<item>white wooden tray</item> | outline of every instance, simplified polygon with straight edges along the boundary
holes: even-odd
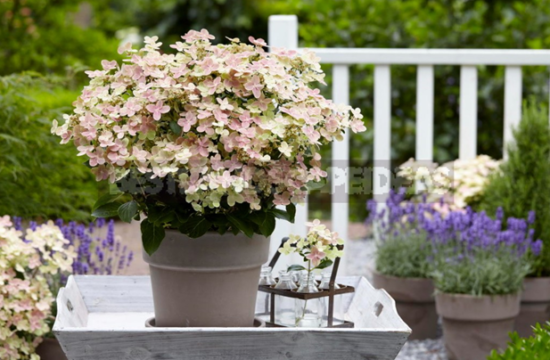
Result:
[[[356,287],[356,293],[349,295],[345,302],[346,319],[355,322],[355,328],[310,329],[300,328],[145,328],[145,321],[154,316],[150,280],[148,276],[71,276],[66,287],[57,295],[58,313],[53,330],[70,360],[257,360],[360,360],[378,360],[395,359],[411,331],[397,314],[394,301],[384,290],[375,290],[366,279],[358,277],[341,277],[338,282]],[[258,306],[264,300],[260,296]]]

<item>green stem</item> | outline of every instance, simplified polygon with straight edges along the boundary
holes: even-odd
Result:
[[[302,315],[300,318],[296,319],[296,322],[295,324],[297,327],[299,323],[305,318],[305,314],[308,300],[307,299],[304,301],[304,305],[302,311]],[[307,268],[308,273],[307,280],[307,284],[309,284],[312,269],[311,268],[311,261],[308,261],[308,270]]]

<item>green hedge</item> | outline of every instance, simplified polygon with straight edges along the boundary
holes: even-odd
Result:
[[[96,183],[82,158],[77,157],[73,147],[59,145],[59,138],[50,133],[52,118],[60,117],[62,112],[69,110],[69,106],[76,97],[77,93],[66,90],[59,84],[38,76],[24,74],[0,77],[0,215],[6,214],[20,216],[27,219],[39,219],[62,218],[68,220],[85,220],[90,218],[91,207],[97,196]]]

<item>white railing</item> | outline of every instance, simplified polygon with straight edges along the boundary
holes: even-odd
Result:
[[[521,120],[522,94],[522,66],[550,66],[550,50],[494,50],[472,49],[380,49],[358,48],[312,48],[321,59],[321,63],[333,64],[332,73],[332,88],[333,100],[338,103],[349,104],[349,66],[356,64],[374,64],[374,144],[373,195],[382,202],[389,192],[392,177],[389,165],[391,157],[391,65],[403,64],[417,65],[416,146],[416,160],[433,161],[434,87],[434,65],[456,65],[461,67],[460,86],[460,111],[459,158],[470,159],[477,155],[477,92],[478,86],[477,65],[492,65],[505,66],[504,135],[505,143],[512,139],[512,128]],[[348,239],[348,222],[349,210],[347,201],[341,201],[341,192],[335,191],[335,183],[345,188],[347,193],[349,181],[348,175],[341,169],[347,169],[349,160],[349,138],[347,133],[343,140],[332,144],[332,157],[333,169],[337,167],[340,171],[332,171],[332,226],[344,239]],[[298,22],[295,15],[277,15],[269,17],[269,45],[275,47],[284,47],[298,50]],[[303,235],[306,231],[307,205],[298,207],[295,224],[279,222],[273,236],[272,251],[275,251],[281,238],[290,232]]]

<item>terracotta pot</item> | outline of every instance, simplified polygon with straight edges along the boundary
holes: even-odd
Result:
[[[446,349],[450,360],[485,360],[493,349],[501,350],[506,348],[509,338],[508,334],[513,330],[515,319],[519,313],[521,294],[517,294],[490,296],[474,296],[470,295],[437,293],[436,298],[436,308],[443,321],[443,331]]]
[[[66,356],[57,339],[53,338],[44,338],[37,348],[36,352],[40,357],[41,360],[68,360]]]
[[[550,277],[542,277],[540,278],[528,278],[524,279],[523,291],[521,301],[520,313],[516,320],[515,329],[521,337],[527,337],[532,335],[533,331],[532,327],[538,323],[543,324],[550,319]]]
[[[143,253],[144,260],[149,263],[151,276],[156,324],[160,327],[252,327],[254,323],[254,313],[261,265],[268,261],[269,239],[259,235],[249,238],[243,234],[235,235],[231,234],[221,235],[217,233],[209,233],[198,239],[192,239],[174,230],[166,230],[166,237],[156,252],[151,256]]]
[[[411,340],[418,340],[437,337],[438,323],[438,316],[435,309],[434,290],[434,286],[431,279],[416,278],[400,278],[381,274],[373,271],[372,281],[375,288],[386,290],[393,298],[396,302],[397,312],[406,324],[413,330],[409,338]]]

